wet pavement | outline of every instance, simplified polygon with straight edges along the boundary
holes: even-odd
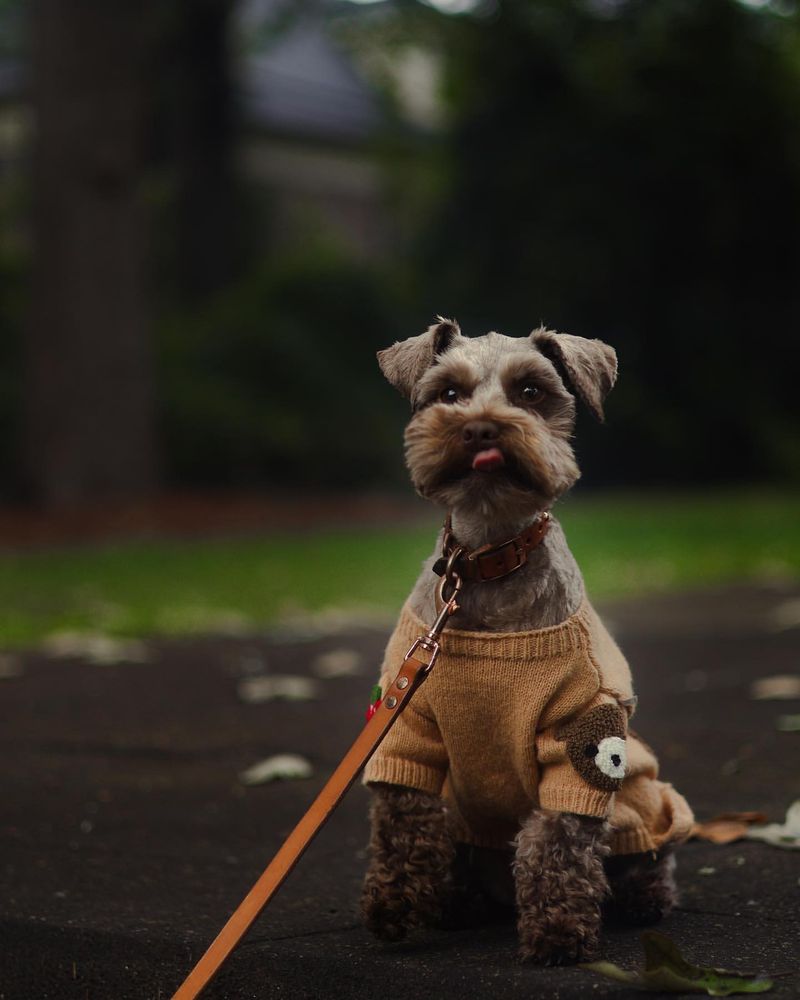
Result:
[[[0,1000],[167,1000],[307,807],[359,730],[386,636],[381,630],[346,630],[330,634],[290,634],[148,642],[146,663],[116,663],[30,653],[0,663],[0,887]],[[761,810],[777,821],[800,794],[800,732],[778,731],[779,716],[800,713],[800,701],[755,701],[749,694],[754,679],[800,671],[800,588],[776,585],[643,599],[602,608],[632,664],[640,700],[635,727],[658,751],[664,775],[686,794],[701,820],[727,810]],[[632,993],[577,969],[537,969],[516,962],[514,925],[424,934],[410,943],[386,946],[374,941],[358,922],[357,900],[365,859],[367,793],[357,785],[210,989],[208,998],[381,998],[619,998]],[[696,962],[778,975],[773,996],[800,997],[800,853],[742,840],[723,847],[694,841],[679,850],[680,907],[660,927]],[[316,680],[317,700],[248,702],[237,691],[242,680],[267,674],[313,676],[324,653],[338,653],[339,669],[361,669],[355,674]],[[287,751],[305,756],[315,768],[311,779],[246,787],[238,775],[263,758]],[[641,948],[637,930],[607,930],[603,956],[628,967],[640,964]]]

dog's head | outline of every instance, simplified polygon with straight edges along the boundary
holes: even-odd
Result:
[[[397,343],[378,354],[379,365],[389,382],[410,400],[414,411],[405,433],[406,456],[413,483],[420,494],[451,509],[481,506],[494,511],[544,509],[574,484],[579,474],[570,442],[575,420],[575,392],[598,419],[603,420],[603,402],[616,379],[616,355],[612,348],[599,341],[538,329],[526,338],[512,338],[493,332],[477,338],[464,338],[455,322],[441,318],[423,334]]]

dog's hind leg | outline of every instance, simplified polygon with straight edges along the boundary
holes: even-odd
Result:
[[[604,906],[604,914],[610,921],[638,926],[645,926],[656,923],[669,913],[676,904],[678,895],[674,876],[675,858],[671,849],[667,848],[656,854],[617,855],[606,860],[606,870],[612,894]]]
[[[608,824],[602,819],[536,809],[528,818],[517,836],[513,872],[515,881],[521,958],[547,965],[564,964],[593,959],[598,952],[601,923],[601,905],[609,889],[602,860],[608,851]]]
[[[398,786],[375,784],[370,814],[371,823],[370,862],[362,892],[362,910],[367,927],[383,940],[400,940],[414,927],[441,923],[454,889],[453,871],[456,853],[456,846],[448,828],[444,804],[438,796]]]

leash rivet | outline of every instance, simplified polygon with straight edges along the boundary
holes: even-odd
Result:
[[[389,696],[385,701],[385,704],[388,709],[393,709],[397,704],[397,698],[393,696]]]
[[[396,685],[399,689],[403,690],[408,686],[409,680],[407,676],[402,676],[397,679]]]

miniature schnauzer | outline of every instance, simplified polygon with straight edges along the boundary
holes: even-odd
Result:
[[[484,917],[497,905],[516,906],[521,957],[544,965],[584,961],[597,956],[602,917],[644,924],[659,920],[676,902],[671,844],[687,837],[692,815],[679,793],[657,779],[657,765],[649,748],[626,726],[635,704],[626,662],[586,599],[581,574],[550,508],[580,477],[571,443],[577,395],[598,420],[617,373],[616,352],[602,342],[540,329],[523,339],[494,333],[465,338],[456,323],[441,318],[423,334],[393,345],[377,355],[384,375],[412,404],[413,413],[405,433],[406,459],[416,491],[448,511],[446,528],[409,597],[386,656],[382,684],[391,683],[413,630],[435,620],[443,553],[466,578],[456,611],[442,635],[442,657],[369,764],[364,779],[372,790],[370,860],[361,902],[367,926],[383,940],[399,940],[417,926],[451,925],[469,913]]]

